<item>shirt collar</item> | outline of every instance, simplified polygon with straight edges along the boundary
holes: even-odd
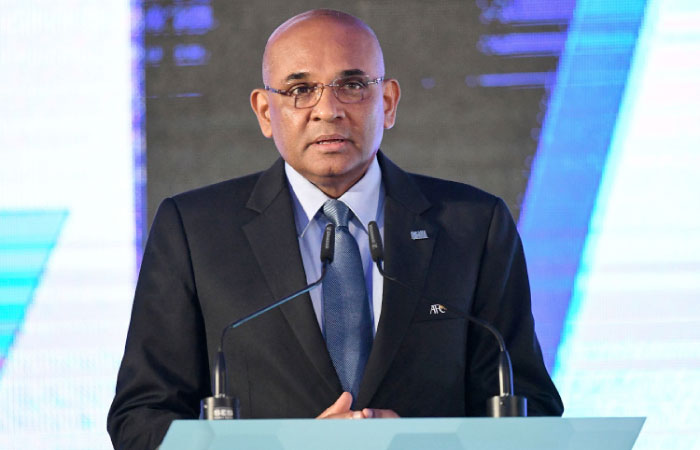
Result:
[[[366,231],[368,222],[376,220],[380,198],[382,178],[380,168],[375,155],[364,176],[338,199],[348,206]],[[285,172],[291,188],[294,200],[299,203],[295,208],[295,219],[298,236],[303,235],[311,221],[325,202],[330,198],[317,187],[305,178],[287,163],[285,161]]]

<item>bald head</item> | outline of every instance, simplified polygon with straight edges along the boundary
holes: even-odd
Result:
[[[289,19],[276,28],[267,41],[262,62],[262,77],[265,84],[270,84],[270,74],[279,59],[296,50],[288,45],[290,40],[294,40],[294,46],[306,42],[312,43],[314,39],[327,39],[331,37],[342,40],[363,42],[366,51],[370,51],[376,59],[377,63],[376,69],[379,73],[384,74],[384,64],[382,50],[374,32],[366,23],[354,16],[340,11],[327,9],[315,9],[297,15]]]

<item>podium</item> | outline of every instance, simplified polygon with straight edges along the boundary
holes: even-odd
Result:
[[[215,450],[234,449],[257,450],[325,450],[337,449],[390,450],[498,450],[502,449],[515,450],[631,450],[645,420],[641,417],[621,418],[584,418],[528,417],[522,418],[421,418],[346,420],[276,419],[223,420],[217,421],[179,420],[172,423],[159,450]]]

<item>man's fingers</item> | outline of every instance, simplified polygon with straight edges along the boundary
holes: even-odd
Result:
[[[329,409],[333,409],[337,412],[345,412],[349,411],[352,404],[353,398],[351,393],[347,392],[343,392],[336,401]]]
[[[397,413],[392,410],[388,409],[378,409],[366,408],[362,410],[363,417],[368,418],[398,418],[400,417]]]
[[[348,392],[343,392],[333,404],[317,417],[319,419],[354,419],[377,418],[399,418],[400,416],[392,410],[388,409],[381,409],[365,408],[360,411],[354,411],[350,410],[353,399],[352,395]]]
[[[341,418],[344,414],[348,417],[352,417],[352,411],[349,411],[353,400],[352,395],[348,392],[343,392],[334,403],[316,418],[331,418],[332,415],[337,418]]]

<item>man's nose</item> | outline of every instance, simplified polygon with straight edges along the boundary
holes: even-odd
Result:
[[[338,100],[333,91],[333,88],[328,86],[324,86],[321,92],[319,101],[312,109],[312,120],[318,120],[331,121],[344,116],[344,111],[343,104]]]

